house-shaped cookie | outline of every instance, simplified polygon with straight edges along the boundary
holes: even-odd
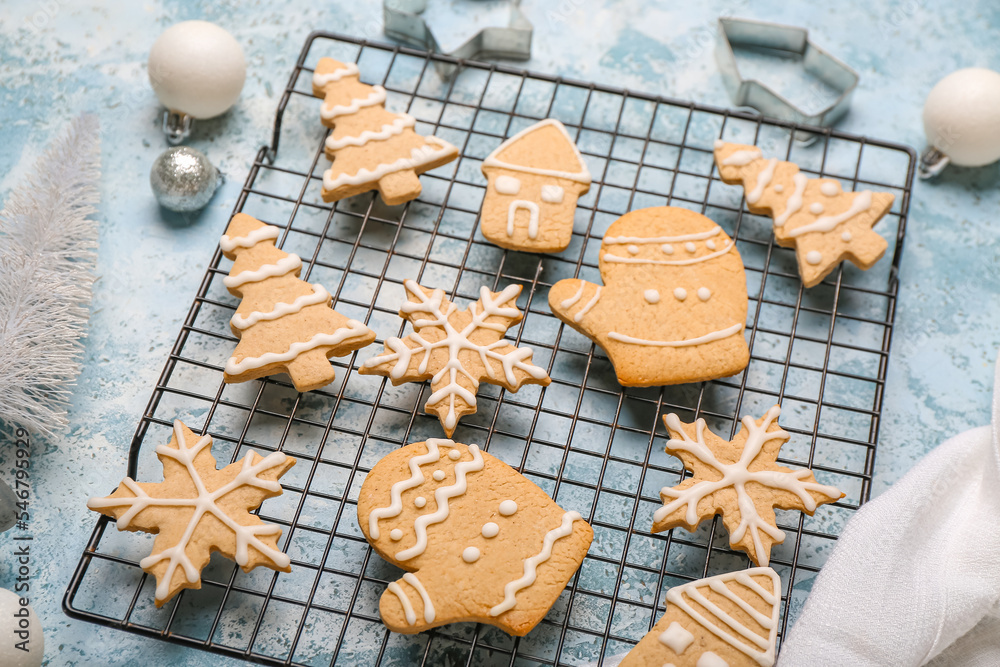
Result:
[[[574,214],[578,197],[590,190],[591,176],[579,151],[562,124],[555,119],[547,119],[525,129],[504,142],[483,161],[482,170],[489,181],[481,212],[481,227],[483,235],[494,244],[508,249],[547,253],[560,252],[568,246],[571,239]]]

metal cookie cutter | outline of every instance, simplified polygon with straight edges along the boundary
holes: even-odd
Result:
[[[736,105],[753,107],[768,116],[798,123],[827,127],[837,122],[848,110],[851,97],[859,79],[858,74],[848,66],[808,40],[808,31],[803,28],[743,19],[723,17],[719,19],[719,32],[716,51],[716,59],[731,97]],[[734,45],[773,49],[801,56],[805,71],[841,93],[833,103],[816,113],[807,113],[770,88],[756,80],[741,78],[733,49]]]
[[[448,55],[461,59],[471,60],[493,58],[516,60],[529,60],[531,55],[532,26],[520,9],[520,0],[513,0],[510,4],[510,17],[507,27],[485,27]],[[419,15],[427,9],[427,0],[383,0],[384,20],[384,31],[390,37],[435,53],[443,53],[428,23]],[[438,70],[446,77],[458,69],[454,65],[437,61]]]

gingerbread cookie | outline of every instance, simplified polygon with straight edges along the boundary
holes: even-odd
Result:
[[[481,231],[488,240],[502,248],[543,253],[561,252],[570,244],[578,197],[588,191],[591,183],[591,176],[578,149],[562,124],[555,119],[546,119],[522,131],[504,142],[482,162],[482,171],[489,181],[481,212]]]
[[[252,451],[242,460],[218,470],[211,452],[212,440],[208,435],[199,437],[179,421],[175,421],[171,443],[157,447],[156,452],[164,471],[164,482],[139,484],[127,476],[112,495],[104,498],[91,498],[87,504],[90,509],[116,519],[119,530],[148,532],[157,535],[151,555],[140,562],[142,569],[156,578],[155,605],[160,607],[185,588],[201,589],[200,571],[208,564],[212,551],[218,551],[241,566],[245,573],[260,565],[284,572],[290,572],[290,558],[276,546],[282,530],[279,526],[265,523],[252,513],[266,499],[281,495],[282,488],[278,480],[296,461],[278,451],[262,457]]]
[[[591,528],[576,511],[563,511],[544,491],[504,463],[477,448],[447,440],[433,439],[404,446],[381,459],[366,477],[358,498],[358,521],[367,539],[382,557],[408,572],[390,584],[379,602],[382,619],[393,632],[414,633],[445,624],[472,621],[496,626],[513,635],[524,636],[543,618],[581,564],[594,535]]]
[[[708,430],[703,418],[692,424],[683,424],[675,414],[664,415],[664,422],[671,437],[666,446],[666,452],[678,457],[693,475],[677,486],[661,488],[660,496],[665,505],[654,512],[653,532],[660,532],[683,525],[693,531],[702,520],[721,514],[733,548],[745,551],[757,565],[768,565],[772,544],[783,542],[785,535],[776,525],[774,508],[800,510],[811,516],[819,505],[835,502],[845,496],[837,488],[817,483],[812,471],[807,469],[792,470],[776,464],[780,448],[791,436],[778,425],[780,406],[773,406],[758,422],[747,416],[742,419],[742,428],[732,441],[727,441]]]
[[[560,280],[549,290],[549,307],[557,317],[607,350],[620,383],[626,386],[650,386],[702,381],[732,375],[744,369],[749,361],[749,350],[743,334],[749,304],[743,265],[733,240],[709,218],[683,208],[659,207],[634,210],[613,223],[603,238],[599,264],[604,287],[577,279]]]
[[[297,255],[286,253],[273,246],[281,231],[245,214],[235,214],[220,244],[227,258],[236,260],[224,284],[234,296],[242,297],[242,301],[231,321],[232,332],[241,340],[225,366],[224,379],[227,383],[242,382],[287,371],[298,392],[305,392],[327,385],[335,379],[334,367],[328,361],[329,357],[346,355],[373,342],[376,334],[362,323],[344,316],[331,308],[332,296],[319,284],[310,284],[298,278],[302,262]]]
[[[359,68],[353,63],[343,63],[330,58],[321,58],[314,72],[312,83],[313,95],[325,99],[320,112],[323,124],[333,130],[326,140],[325,153],[334,164],[323,175],[322,199],[328,203],[377,188],[386,204],[395,205],[417,198],[422,190],[418,175],[454,160],[459,155],[456,147],[434,136],[421,136],[415,130],[415,119],[407,114],[396,114],[385,110],[386,91],[381,85],[371,86],[359,82]]]
[[[781,582],[776,572],[767,566],[710,577],[672,588],[667,593],[666,611],[653,628],[620,663],[620,667],[766,667],[774,665],[781,595]]]
[[[386,339],[384,353],[367,360],[358,371],[362,374],[374,374],[389,377],[394,385],[430,379],[432,392],[426,403],[425,412],[438,416],[448,436],[452,435],[461,416],[476,412],[476,394],[481,381],[502,386],[509,391],[516,391],[524,384],[548,385],[551,381],[546,371],[532,363],[532,349],[517,346],[503,338],[507,329],[521,321],[522,315],[515,304],[522,286],[512,285],[496,294],[481,286],[479,300],[462,311],[444,297],[443,290],[422,287],[413,280],[405,280],[408,301],[401,306],[399,315],[412,323],[415,330],[404,339],[394,337]]]
[[[833,179],[811,179],[802,174],[794,163],[764,158],[758,147],[716,141],[714,155],[722,180],[729,184],[743,183],[748,207],[752,213],[772,215],[775,238],[780,246],[795,249],[800,275],[806,288],[817,285],[844,260],[849,260],[863,270],[869,269],[885,254],[888,243],[871,228],[888,212],[895,198],[891,193],[865,191],[858,192],[843,192],[840,183]]]

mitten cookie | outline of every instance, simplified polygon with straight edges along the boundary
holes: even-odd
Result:
[[[607,351],[620,383],[626,386],[652,386],[701,381],[733,375],[745,368],[749,361],[749,350],[743,334],[749,304],[742,261],[732,239],[707,217],[683,208],[655,207],[630,212],[612,224],[603,238],[599,265],[604,287],[577,279],[560,280],[550,289],[549,304],[554,315],[591,339]]]
[[[564,511],[545,492],[504,463],[474,446],[446,440],[433,439],[404,446],[381,459],[365,479],[358,500],[358,519],[366,538],[382,557],[409,572],[390,584],[379,602],[382,619],[393,632],[414,633],[449,623],[471,621],[491,624],[519,637],[526,634],[543,618],[581,564],[594,535],[592,529],[576,511]]]
[[[859,192],[843,192],[840,183],[833,179],[811,179],[802,174],[794,163],[764,158],[758,147],[716,141],[714,155],[722,180],[730,184],[743,183],[748,207],[752,213],[772,215],[775,237],[779,245],[795,249],[800,275],[806,288],[814,286],[846,259],[866,271],[883,256],[889,244],[872,228],[890,208],[894,199],[893,194],[866,190]]]
[[[358,66],[353,63],[343,63],[330,58],[321,58],[314,72],[312,83],[313,95],[325,99],[320,112],[323,124],[333,130],[326,140],[325,153],[334,164],[323,175],[322,199],[328,203],[377,188],[388,205],[402,204],[419,196],[422,187],[417,175],[454,160],[459,152],[453,145],[434,136],[421,136],[415,132],[415,119],[409,115],[388,112],[384,107],[386,92],[382,86],[370,86],[360,82]]]
[[[287,253],[273,246],[280,230],[244,214],[235,214],[219,244],[227,257],[236,261],[223,282],[232,294],[243,299],[231,321],[232,332],[241,340],[225,366],[224,379],[227,383],[242,382],[287,371],[298,392],[306,392],[333,382],[336,374],[328,359],[333,356],[344,356],[373,342],[376,334],[362,323],[344,316],[331,308],[332,297],[322,285],[306,283],[298,278],[302,262],[297,255]]]
[[[481,381],[502,386],[510,391],[516,391],[524,384],[548,385],[551,381],[545,370],[531,363],[532,349],[517,346],[503,338],[507,329],[521,321],[522,315],[515,304],[522,286],[512,285],[497,293],[490,292],[485,286],[480,288],[480,299],[462,311],[445,298],[443,290],[422,287],[413,280],[405,280],[408,301],[401,306],[399,315],[413,323],[414,331],[404,339],[393,337],[386,339],[384,353],[365,361],[358,373],[388,376],[394,385],[430,379],[432,392],[425,405],[426,412],[438,416],[448,436],[452,435],[461,416],[476,412],[476,393]]]
[[[104,498],[91,498],[87,505],[91,509],[116,519],[119,530],[148,532],[157,535],[151,555],[139,562],[142,569],[156,578],[155,605],[160,607],[185,588],[201,589],[200,571],[208,564],[212,551],[218,551],[248,572],[260,565],[286,572],[291,570],[289,557],[276,547],[282,531],[279,526],[265,523],[252,513],[266,499],[281,495],[282,488],[278,480],[296,461],[279,451],[262,458],[252,451],[244,459],[218,470],[211,452],[212,440],[208,435],[199,437],[179,421],[175,421],[172,442],[157,447],[156,452],[164,470],[164,482],[138,483],[126,477],[113,494]]]
[[[774,508],[800,510],[811,516],[819,505],[835,502],[844,496],[837,488],[817,483],[811,469],[792,470],[776,464],[780,448],[791,436],[778,425],[780,406],[773,406],[758,422],[747,416],[742,419],[742,428],[732,441],[727,441],[708,430],[702,418],[691,424],[682,423],[675,414],[664,415],[664,422],[671,436],[665,451],[680,458],[693,476],[674,487],[661,489],[660,495],[664,505],[654,513],[653,532],[660,532],[683,525],[693,531],[702,520],[721,514],[733,548],[745,551],[757,565],[768,565],[772,544],[783,542],[785,535],[776,525]]]
[[[522,131],[504,142],[482,162],[482,171],[489,180],[481,211],[481,227],[484,237],[498,246],[516,250],[549,253],[563,251],[570,243],[578,197],[588,191],[591,183],[591,176],[578,149],[560,122],[553,119],[546,119]]]
[[[668,590],[665,614],[622,661],[620,667],[767,667],[774,665],[782,583],[776,572],[767,566],[698,580]]]

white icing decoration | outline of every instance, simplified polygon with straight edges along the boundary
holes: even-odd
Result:
[[[766,187],[770,183],[773,178],[774,172],[779,160],[775,158],[771,158],[765,168],[761,170],[757,177],[757,181],[753,190],[746,194],[746,199],[748,203],[753,204],[757,203],[763,194]]]
[[[561,186],[545,184],[541,188],[541,197],[544,202],[557,204],[562,202],[564,198],[564,190]]]
[[[434,349],[448,349],[449,361],[432,378],[432,384],[438,383],[448,375],[449,381],[447,385],[432,393],[425,406],[430,407],[446,399],[450,400],[450,410],[442,421],[448,429],[454,429],[458,420],[455,401],[458,397],[472,408],[476,407],[476,396],[458,383],[459,372],[478,386],[480,380],[464,368],[459,359],[459,352],[466,350],[475,351],[480,359],[497,361],[501,364],[506,382],[516,386],[515,368],[536,379],[547,377],[545,370],[525,360],[533,353],[530,348],[520,347],[501,354],[493,349],[512,345],[504,338],[488,345],[476,345],[468,339],[477,329],[506,330],[505,324],[487,323],[487,319],[494,316],[513,318],[518,316],[516,305],[507,307],[501,305],[515,300],[519,290],[517,286],[509,286],[494,298],[486,286],[480,288],[481,311],[474,303],[468,308],[472,318],[461,332],[449,322],[449,317],[457,308],[452,302],[445,313],[442,309],[444,291],[436,288],[429,298],[414,280],[409,279],[404,282],[405,289],[418,298],[418,302],[407,301],[399,307],[403,314],[426,313],[429,319],[414,320],[415,327],[441,327],[446,334],[442,339],[431,342],[414,332],[409,335],[409,339],[418,343],[418,347],[410,348],[399,336],[385,339],[385,348],[392,351],[368,359],[363,366],[370,367],[392,361],[396,362],[389,374],[391,378],[398,381],[407,373],[414,353],[424,353],[417,372],[426,373]],[[485,362],[484,369],[490,379],[495,379],[493,365]]]
[[[722,161],[722,166],[744,166],[763,156],[760,149],[755,148],[753,149],[736,151]]]
[[[508,499],[501,502],[499,506],[499,513],[503,516],[511,516],[516,512],[518,508],[517,503],[513,500]]]
[[[828,197],[832,197],[838,195],[840,190],[839,186],[834,182],[828,181],[824,181],[820,186],[820,190],[822,194]]]
[[[820,217],[811,223],[797,227],[787,234],[792,237],[797,237],[808,233],[819,232],[827,232],[832,230],[842,223],[859,214],[868,211],[872,205],[872,193],[868,189],[857,194],[847,211],[837,215]]]
[[[253,271],[243,271],[234,276],[226,276],[223,280],[223,284],[228,288],[235,288],[247,283],[258,282],[269,278],[283,275],[288,273],[301,267],[301,260],[296,254],[291,254],[280,259],[275,264],[266,264]]]
[[[376,541],[380,536],[378,520],[399,516],[403,507],[401,497],[403,492],[418,487],[426,481],[420,467],[440,460],[439,446],[454,447],[454,441],[445,439],[428,439],[425,443],[427,453],[411,457],[407,463],[411,474],[408,479],[395,482],[390,489],[390,505],[372,510],[369,516],[369,536]],[[424,505],[415,503],[419,508]]]
[[[552,119],[546,119],[523,130],[505,141],[484,159],[481,167],[496,167],[533,174],[557,177],[575,181],[589,185],[592,180],[591,176],[578,149],[563,125],[559,121]],[[558,129],[571,147],[580,166],[580,170],[576,172],[568,172],[564,171],[538,168],[504,162],[497,158],[502,151],[530,133],[547,125],[552,125]]]
[[[779,184],[774,185],[773,190],[777,193],[782,193],[784,189],[783,185],[779,183]]]
[[[672,245],[670,244],[662,244],[661,249],[664,253],[668,255],[672,255],[674,253],[674,249]]]
[[[416,615],[411,603],[397,582],[393,581],[387,587],[388,591],[396,595],[400,602],[404,612],[404,615],[408,625],[414,625],[416,621]]]
[[[674,289],[674,295],[677,300],[682,301],[686,299],[687,295],[687,291],[682,287],[678,287]]]
[[[570,511],[563,514],[560,526],[547,532],[543,539],[543,546],[540,552],[524,561],[524,571],[523,576],[516,580],[508,582],[504,588],[505,597],[502,602],[490,609],[490,616],[497,616],[514,607],[516,603],[516,593],[534,583],[537,575],[537,566],[547,561],[552,555],[553,544],[557,540],[568,536],[572,533],[574,521],[583,519],[577,511]]]
[[[456,480],[453,485],[437,487],[434,494],[437,507],[435,512],[419,516],[414,523],[416,542],[413,546],[394,555],[395,560],[402,562],[422,554],[427,548],[427,527],[444,521],[450,515],[449,503],[450,499],[466,493],[468,486],[467,477],[468,473],[481,471],[484,466],[484,460],[477,445],[473,444],[468,446],[468,450],[473,457],[473,461],[465,461],[457,463],[454,468]]]
[[[644,293],[644,297],[646,301],[650,304],[657,304],[660,300],[660,295],[657,289],[647,289]]]
[[[815,202],[810,205],[809,210],[811,214],[818,215],[824,212],[824,208],[823,204],[819,202]]]
[[[327,84],[339,81],[346,76],[350,76],[359,75],[359,69],[356,63],[346,63],[345,65],[331,72],[322,73],[314,72],[313,77],[313,86],[320,88],[324,88]]]
[[[711,651],[707,651],[701,655],[697,663],[696,662],[696,667],[730,667],[730,665],[727,661]]]
[[[232,238],[227,235],[222,236],[220,242],[221,249],[225,252],[231,252],[237,248],[249,248],[264,240],[276,240],[280,234],[280,229],[270,225],[265,225],[253,230],[244,236]]]
[[[407,128],[415,127],[416,119],[407,114],[401,114],[390,123],[384,124],[379,131],[363,130],[359,136],[347,136],[335,139],[333,134],[327,137],[325,144],[327,150],[337,151],[350,146],[363,146],[372,141],[382,141],[400,134]]]
[[[803,173],[797,173],[792,176],[795,187],[794,193],[787,199],[785,210],[779,215],[774,218],[774,227],[782,227],[790,217],[800,210],[803,204],[803,195],[809,179]]]
[[[488,522],[483,525],[482,529],[482,533],[483,537],[488,538],[494,537],[498,534],[499,530],[499,526],[494,522]]]
[[[601,256],[604,261],[619,263],[645,264],[671,266],[679,266],[695,264],[710,260],[727,253],[733,246],[733,241],[728,241],[725,246],[721,249],[708,254],[697,257],[679,260],[656,260],[632,257],[627,257],[606,253]]]
[[[681,655],[690,645],[695,639],[693,634],[675,621],[671,623],[667,629],[658,635],[658,641],[671,649],[676,654]]]
[[[818,251],[814,250],[810,251],[806,254],[806,261],[811,265],[817,265],[822,262],[822,254]]]
[[[226,362],[225,373],[231,376],[236,376],[251,370],[274,364],[292,361],[303,353],[319,347],[336,346],[341,344],[348,339],[367,336],[371,331],[362,323],[352,319],[347,319],[347,326],[339,329],[333,334],[321,333],[315,334],[309,341],[295,342],[284,353],[269,352],[257,357],[246,357],[237,362],[233,356]]]
[[[780,606],[777,597],[764,589],[751,576],[770,576],[774,592],[780,591],[780,581],[777,574],[769,567],[759,567],[744,571],[728,573],[696,581],[670,589],[667,593],[667,601],[685,612],[706,629],[762,666],[768,667],[774,664]],[[733,602],[750,616],[769,633],[767,638],[761,636],[727,613],[697,590],[706,586]],[[730,589],[726,584],[734,581],[750,589],[772,608],[770,616],[762,614]],[[726,627],[721,627],[705,616],[688,602],[686,595]],[[703,653],[702,658],[709,654]]]
[[[727,143],[720,139],[716,139],[714,142],[714,149],[718,149],[722,147]]]
[[[446,474],[443,470],[437,470],[431,475],[435,481],[441,481],[445,478]]]
[[[452,460],[457,460],[461,457],[461,453],[457,450],[456,449],[452,449],[449,453],[449,458]]]
[[[622,343],[658,347],[684,347],[695,346],[720,340],[736,334],[742,331],[744,325],[740,323],[721,330],[715,331],[695,338],[673,341],[663,341],[637,338],[613,331],[608,333],[608,338]]]
[[[706,287],[700,287],[697,291],[698,298],[702,301],[706,301],[710,299],[712,293],[710,289]]]
[[[519,193],[521,184],[519,179],[505,175],[501,175],[496,178],[495,184],[495,188],[498,193],[508,195],[515,195]]]
[[[466,548],[463,552],[462,557],[465,562],[470,564],[476,562],[480,557],[480,550],[475,547],[471,546]]]
[[[433,622],[436,614],[435,609],[429,596],[425,588],[414,573],[408,572],[403,575],[402,579],[411,585],[417,591],[420,596],[424,606],[424,618],[427,623]]]
[[[336,105],[329,107],[324,104],[321,108],[321,117],[325,120],[331,120],[339,116],[348,115],[356,113],[363,108],[375,106],[383,104],[386,99],[386,90],[381,86],[377,85],[372,87],[372,91],[365,99],[353,99],[349,105]]]
[[[414,505],[418,508],[422,508],[426,506],[426,498],[422,497],[423,496],[419,496],[414,499]]]
[[[390,538],[394,541],[399,541],[403,536],[403,531],[397,528],[390,531]]]
[[[665,487],[661,491],[661,496],[673,498],[671,502],[656,510],[653,521],[661,521],[678,509],[686,506],[685,522],[694,526],[698,521],[698,504],[702,499],[723,488],[732,487],[737,495],[740,523],[730,534],[731,543],[739,542],[749,530],[754,546],[754,552],[760,565],[767,565],[768,559],[760,539],[760,531],[766,533],[779,543],[784,539],[784,533],[760,516],[754,503],[745,489],[746,483],[753,482],[769,488],[787,491],[799,498],[808,512],[813,512],[818,504],[809,492],[814,491],[831,498],[840,498],[842,494],[836,488],[813,482],[802,482],[802,478],[812,474],[808,468],[785,472],[767,470],[751,471],[747,468],[760,453],[766,443],[776,439],[790,437],[788,433],[779,428],[768,433],[768,429],[780,416],[780,406],[774,406],[768,410],[759,426],[751,416],[744,416],[742,423],[748,434],[740,459],[732,464],[721,463],[704,442],[705,420],[699,418],[696,423],[696,439],[692,440],[682,427],[677,414],[667,414],[666,423],[671,432],[681,434],[681,439],[671,438],[667,445],[670,449],[686,452],[720,473],[722,478],[714,481],[701,481],[683,490]]]
[[[689,241],[699,241],[708,239],[720,235],[722,228],[717,226],[709,230],[702,232],[673,236],[645,237],[626,236],[612,237],[604,237],[601,242],[606,245],[649,244],[679,243]]]
[[[539,217],[540,211],[538,205],[534,202],[526,200],[514,200],[509,204],[506,232],[508,236],[513,236],[515,228],[515,224],[516,214],[519,209],[524,209],[529,212],[528,231],[528,237],[532,239],[537,238],[539,227]]]
[[[638,254],[640,250],[638,246],[634,244],[629,244],[626,248],[627,252],[630,254],[634,255]]]
[[[842,240],[845,242],[850,242],[852,239],[852,234],[848,231],[844,231],[841,236]]]
[[[695,244],[692,242],[687,242],[685,245],[685,249],[688,253],[692,253],[696,252],[697,248]]]
[[[323,187],[328,191],[333,191],[346,185],[358,185],[377,181],[389,174],[400,171],[413,170],[433,162],[445,155],[456,151],[454,146],[434,136],[422,137],[427,143],[420,147],[412,148],[410,157],[402,157],[391,163],[384,163],[379,165],[373,170],[362,168],[355,174],[342,173],[334,177],[332,169],[325,170],[323,178]]]
[[[561,302],[561,308],[566,311],[581,299],[587,283],[581,280],[578,291],[573,296],[566,299]]]
[[[710,250],[715,250],[716,248],[716,244],[714,240],[710,240],[706,241],[706,247]]]
[[[599,299],[602,289],[601,285],[597,287],[594,295],[574,317],[574,321],[579,323],[587,313],[595,306]]]
[[[204,515],[210,514],[234,533],[236,545],[234,559],[241,567],[250,564],[249,550],[251,546],[274,563],[277,569],[286,569],[290,563],[289,557],[260,540],[257,536],[281,534],[281,526],[265,523],[249,526],[240,525],[216,504],[219,499],[243,486],[251,486],[273,493],[280,493],[282,488],[279,482],[259,478],[260,474],[284,464],[287,456],[280,452],[272,453],[252,464],[253,453],[245,455],[239,474],[230,481],[211,492],[206,489],[200,473],[194,464],[196,457],[213,442],[210,436],[202,436],[193,447],[188,448],[182,424],[179,420],[174,422],[173,433],[177,448],[159,444],[155,450],[159,457],[171,459],[184,467],[198,494],[195,498],[152,498],[129,477],[122,482],[135,496],[130,498],[91,498],[86,505],[92,510],[126,506],[131,508],[116,520],[118,530],[126,530],[137,515],[148,507],[192,507],[192,514],[182,535],[175,545],[140,561],[140,565],[145,571],[165,559],[169,562],[155,590],[155,597],[161,601],[169,595],[176,569],[181,567],[188,582],[193,583],[200,579],[200,570],[193,565],[186,551],[198,525]]]
[[[262,321],[271,321],[292,314],[300,312],[304,307],[326,303],[331,299],[330,295],[324,287],[318,283],[310,285],[314,292],[300,296],[290,303],[280,302],[276,303],[270,312],[253,311],[245,317],[235,313],[231,319],[231,323],[234,328],[244,330]]]

